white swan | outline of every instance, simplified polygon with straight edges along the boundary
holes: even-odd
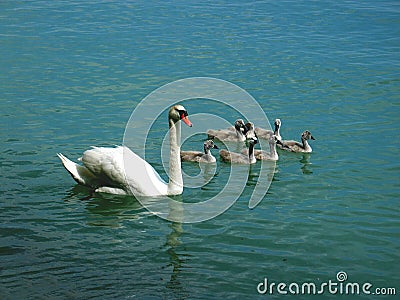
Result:
[[[208,140],[204,142],[204,154],[203,152],[195,151],[181,151],[180,153],[181,159],[182,161],[195,162],[210,163],[214,163],[216,162],[216,158],[212,155],[210,149],[218,149],[217,144],[216,146],[212,140]]]
[[[217,130],[209,129],[207,132],[209,139],[215,139],[226,142],[242,142],[246,140],[245,133],[245,124],[243,120],[241,119],[237,119],[234,124],[234,127],[229,127],[231,128]]]
[[[276,136],[278,140],[282,140],[282,138],[280,134],[280,130],[281,124],[282,124],[280,119],[275,119],[274,124],[274,131],[269,130],[257,127],[255,129],[255,133],[256,133],[258,138],[262,139],[266,139],[268,140],[270,139],[272,135],[274,135]]]
[[[312,149],[310,145],[308,144],[307,140],[312,139],[310,140],[315,140],[310,131],[307,130],[302,133],[301,137],[302,143],[292,140],[281,141],[281,143],[277,145],[280,149],[292,152],[311,153]]]
[[[117,194],[132,194],[136,196],[147,196],[178,195],[183,193],[183,184],[180,155],[180,135],[181,127],[180,120],[184,121],[188,126],[193,126],[188,118],[188,114],[185,108],[181,105],[174,105],[169,111],[170,145],[170,154],[169,183],[165,183],[151,165],[125,146],[119,146],[114,148],[98,147],[85,151],[81,159],[83,166],[73,162],[60,153],[57,154],[61,160],[66,170],[70,173],[74,180],[80,184],[91,187],[97,192],[103,192]]]

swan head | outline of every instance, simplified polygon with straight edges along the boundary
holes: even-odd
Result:
[[[275,127],[274,129],[274,133],[276,136],[278,140],[282,140],[282,138],[279,131],[280,129],[281,124],[281,120],[277,118],[278,119],[275,119],[274,123]]]
[[[218,149],[217,145],[214,145],[216,144],[212,141],[214,140],[208,140],[204,142],[204,150],[217,149]]]
[[[249,122],[244,125],[245,133],[246,135],[249,132],[255,134],[255,133],[254,129],[255,131],[254,123],[250,122]]]
[[[245,135],[247,143],[250,145],[254,145],[258,143],[258,138],[256,133],[255,132],[254,128],[254,124],[250,122],[249,121],[246,125],[246,128],[247,130]]]
[[[279,128],[281,128],[281,123],[282,125],[281,119],[275,119],[274,126],[275,124],[275,133],[279,133]],[[282,139],[279,135],[278,139]]]
[[[249,122],[245,124],[245,136],[247,140],[254,138],[258,139],[256,134],[255,132],[255,128],[253,123],[251,122]]]
[[[169,119],[173,120],[174,123],[176,123],[180,120],[181,120],[187,125],[192,128],[192,124],[188,118],[188,114],[187,111],[182,105],[178,104],[179,105],[175,105],[169,109]]]
[[[234,126],[236,130],[241,132],[244,133],[245,133],[245,124],[243,120],[241,119],[237,119],[234,124]]]
[[[302,139],[307,140],[312,139],[310,140],[315,140],[315,139],[312,135],[310,131],[307,130],[303,132],[302,135]]]

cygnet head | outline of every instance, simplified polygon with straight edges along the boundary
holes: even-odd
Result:
[[[307,130],[303,132],[302,135],[302,139],[307,140],[312,139],[310,140],[315,140],[315,139],[312,135],[310,131]]]
[[[245,133],[245,124],[243,120],[241,119],[237,119],[234,124],[234,126],[236,130],[241,132],[244,133]]]
[[[169,113],[169,119],[173,120],[174,123],[176,123],[180,120],[181,120],[187,125],[191,127],[192,127],[192,124],[188,118],[188,113],[187,111],[182,105],[178,104],[170,108]]]
[[[279,119],[275,119],[274,124],[276,127],[280,127],[281,125],[281,120]]]
[[[255,136],[255,130],[254,123],[250,122],[249,122],[244,125],[245,131],[246,136],[247,135],[249,131],[251,133],[249,134],[254,134]]]
[[[206,140],[204,143],[204,150],[206,151],[212,149],[218,149],[217,145],[214,144],[213,140]]]
[[[247,140],[254,138],[257,140],[258,140],[258,138],[255,132],[255,128],[253,123],[251,122],[249,122],[245,124],[245,127],[246,131],[245,136]]]

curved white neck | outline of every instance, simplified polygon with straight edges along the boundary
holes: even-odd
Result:
[[[180,149],[181,133],[181,125],[179,121],[176,123],[171,119],[169,119],[170,149],[169,174],[168,191],[168,195],[177,195],[183,193],[183,181],[181,167]]]

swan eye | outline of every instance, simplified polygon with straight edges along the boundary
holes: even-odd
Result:
[[[183,119],[188,116],[188,115],[187,111],[178,110],[178,114],[179,113],[181,119]]]
[[[192,123],[190,122],[188,118],[188,114],[186,110],[182,110],[176,109],[176,110],[178,113],[179,114],[180,118],[184,123],[190,127],[192,127]]]

